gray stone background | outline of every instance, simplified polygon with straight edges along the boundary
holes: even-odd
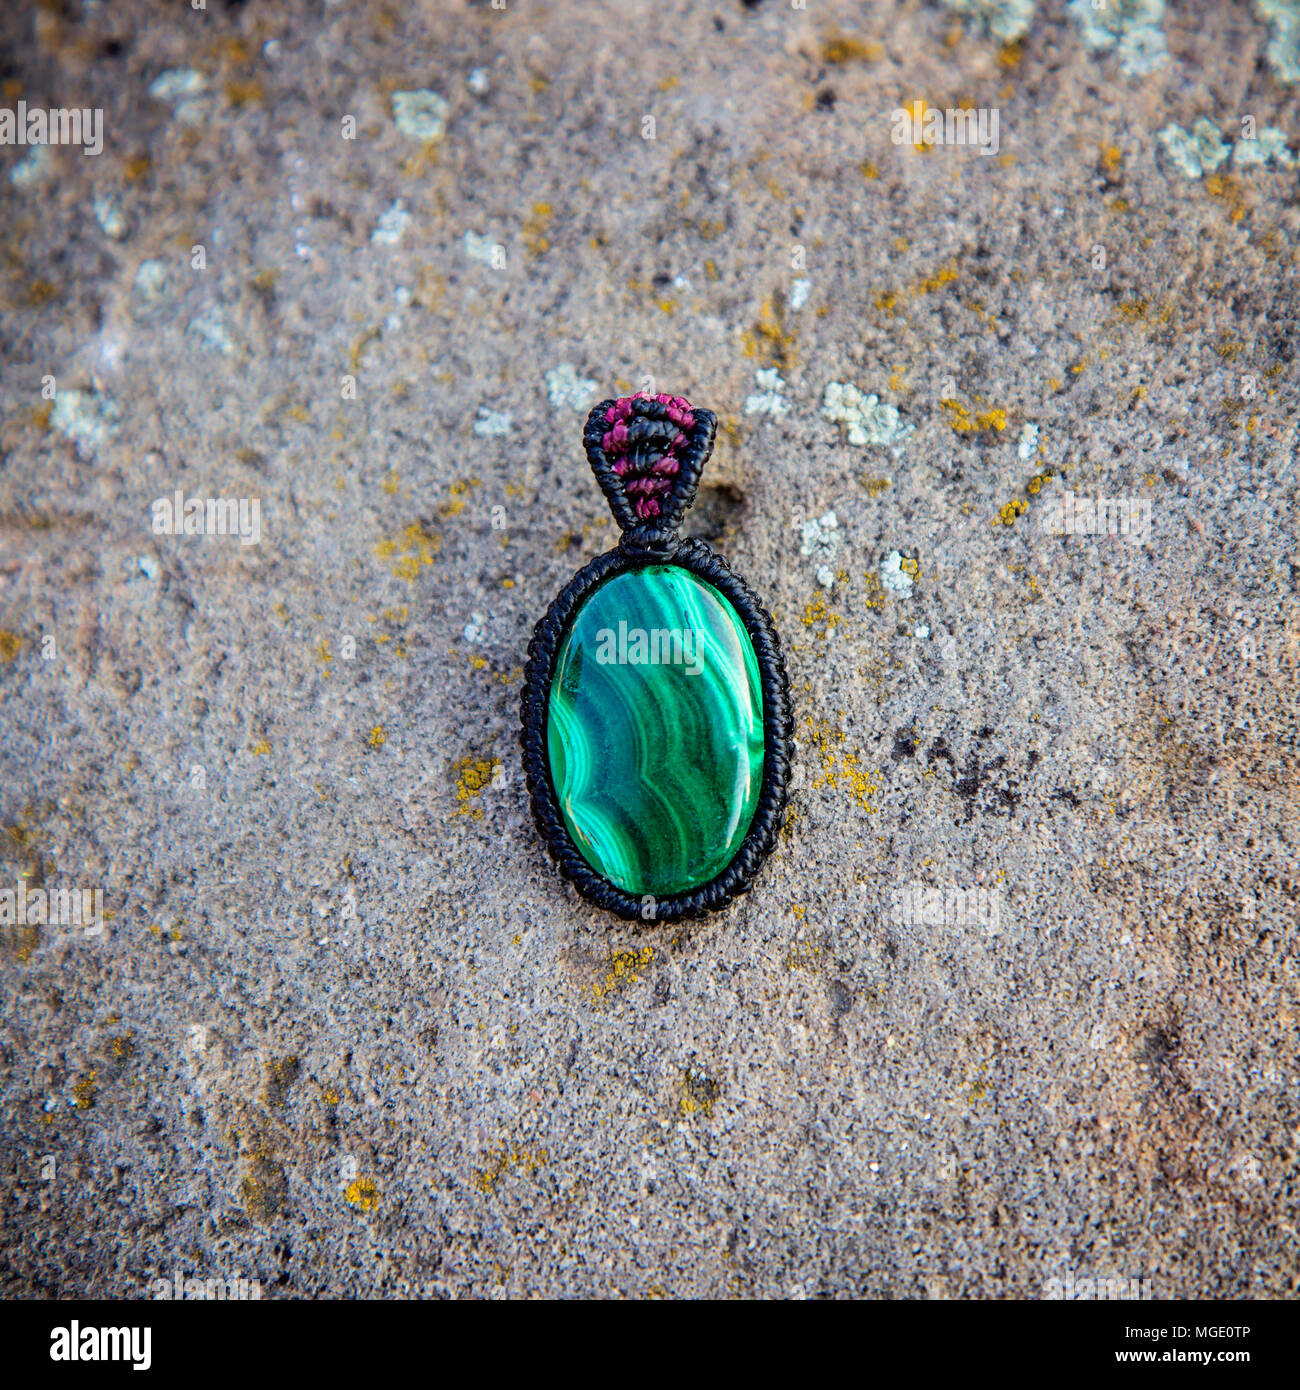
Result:
[[[1040,1296],[1051,1277],[1149,1279],[1153,1296],[1276,1297],[1296,1292],[1297,998],[1296,286],[1300,109],[1280,2],[1119,5],[1110,38],[1063,4],[668,2],[178,4],[8,3],[0,17],[0,105],[102,107],[104,150],[0,148],[0,872],[2,885],[102,887],[109,918],[101,935],[31,922],[2,926],[0,1286],[9,1296],[146,1295],[156,1277],[256,1279],[268,1296]],[[670,927],[617,923],[578,900],[553,873],[531,824],[517,753],[517,702],[527,637],[557,589],[616,533],[580,451],[584,408],[643,386],[688,395],[723,421],[691,528],[717,544],[769,605],[786,646],[798,718],[798,781],[781,844],[748,897],[710,920]],[[909,101],[998,110],[999,152],[892,142],[891,111]],[[151,503],[174,495],[259,499],[261,538],[154,534]],[[1150,502],[1150,536],[1049,535],[1041,520],[1066,491]],[[999,928],[950,912],[894,910],[906,885],[997,892]],[[860,389],[848,412],[825,409],[830,382]],[[1277,134],[1240,151],[1244,115]]]

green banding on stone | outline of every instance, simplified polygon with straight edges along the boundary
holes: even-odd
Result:
[[[565,825],[578,851],[594,870],[627,893],[660,897],[699,888],[723,871],[746,838],[759,799],[765,755],[762,686],[753,644],[733,606],[711,585],[681,565],[653,565],[619,573],[602,583],[579,605],[557,651],[548,703],[547,744],[551,778]]]

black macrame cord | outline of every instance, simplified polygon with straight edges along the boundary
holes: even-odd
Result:
[[[701,539],[678,539],[677,528],[695,497],[702,468],[711,452],[717,422],[711,412],[690,407],[679,398],[633,397],[630,417],[622,401],[606,400],[591,411],[583,438],[589,460],[623,533],[618,547],[589,562],[562,590],[538,624],[530,641],[521,700],[521,749],[534,821],[562,875],[594,904],[623,918],[671,921],[719,909],[747,889],[775,845],[787,804],[792,755],[793,717],[785,661],[771,617],[740,576]],[[687,569],[718,590],[737,612],[753,645],[762,687],[765,750],[762,782],[751,826],[733,858],[715,878],[691,891],[654,898],[653,913],[643,911],[643,896],[630,894],[593,870],[576,846],[565,825],[552,779],[547,744],[549,696],[558,652],[571,620],[585,599],[606,580],[627,571],[668,562]],[[637,491],[643,503],[640,515],[624,481],[629,474],[643,478],[655,472],[650,464],[673,431],[667,411],[682,419],[682,410],[691,427],[677,430],[677,469],[661,469],[655,481]],[[617,406],[634,422],[626,432],[631,459],[619,473],[601,441],[609,436],[606,421]],[[647,496],[659,504],[657,514],[645,515]]]

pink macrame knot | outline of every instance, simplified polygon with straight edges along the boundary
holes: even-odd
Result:
[[[601,444],[616,475],[624,480],[624,489],[639,519],[648,520],[662,515],[661,501],[671,489],[673,479],[680,471],[682,453],[689,447],[690,433],[696,422],[694,413],[687,399],[662,393],[643,393],[617,399],[605,412],[604,423],[609,427],[601,438]],[[648,423],[640,429],[635,443],[629,438],[630,424],[639,415]],[[650,401],[662,408],[662,413],[651,415],[637,405]],[[677,431],[668,441],[664,441],[664,419]]]

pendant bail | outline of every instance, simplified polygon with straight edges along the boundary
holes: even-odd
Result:
[[[590,411],[583,435],[588,461],[623,534],[620,544],[628,551],[651,553],[676,549],[678,528],[695,499],[702,470],[712,451],[718,421],[711,411],[694,407],[683,397],[642,393],[629,397],[606,399]]]

